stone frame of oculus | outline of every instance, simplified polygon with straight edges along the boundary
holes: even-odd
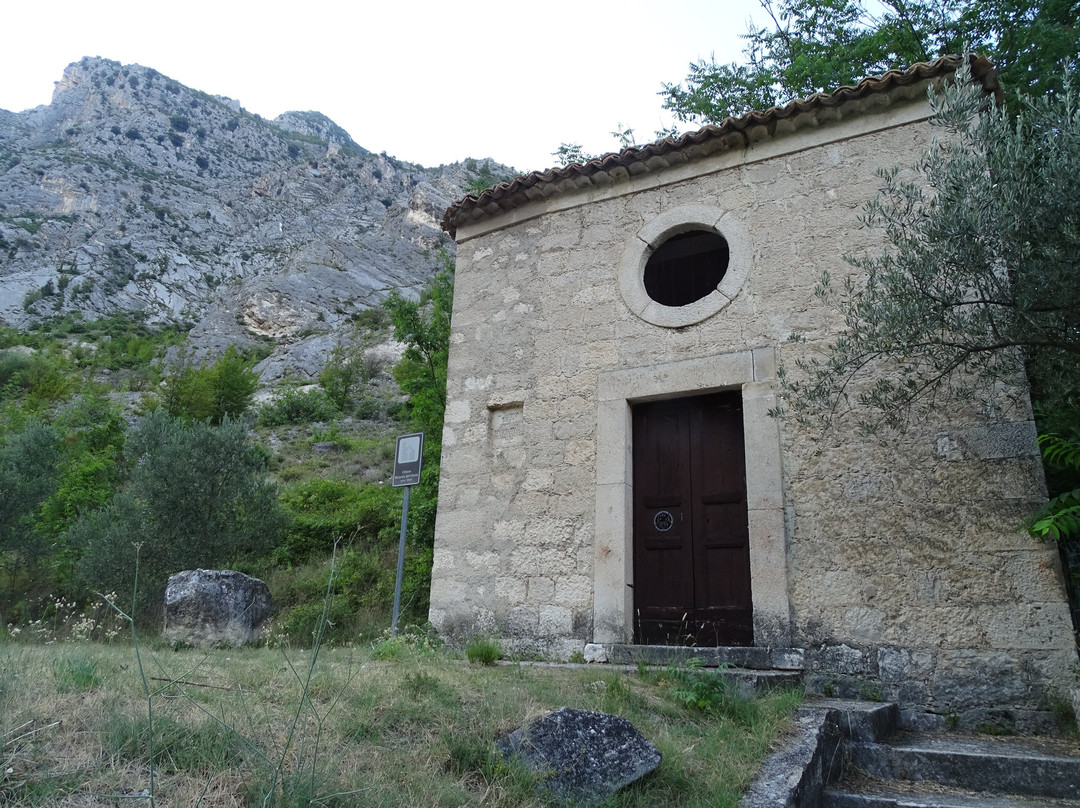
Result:
[[[737,296],[750,271],[752,247],[748,231],[739,219],[729,211],[705,205],[686,205],[673,208],[655,217],[639,230],[624,250],[619,271],[620,291],[625,303],[635,315],[654,325],[670,328],[685,327],[702,321],[720,312]]]

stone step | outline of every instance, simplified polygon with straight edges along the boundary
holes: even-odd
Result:
[[[1080,800],[1080,753],[1075,744],[1055,739],[1018,737],[1006,738],[902,733],[891,738],[889,743],[854,742],[847,745],[848,765],[875,778],[898,781],[930,782],[957,789],[1047,799]]]
[[[823,808],[1080,808],[1080,801],[1009,796],[941,788],[930,790],[920,788],[918,784],[889,783],[877,786],[871,791],[861,791],[829,788],[824,791],[820,803]],[[905,785],[913,785],[910,789]]]
[[[830,724],[834,725],[843,739],[849,741],[873,743],[883,741],[896,731],[899,723],[899,709],[895,703],[830,698],[810,697],[800,708],[800,712],[819,711],[823,713]]]
[[[796,688],[802,684],[802,672],[794,670],[772,670],[725,667],[706,670],[723,677],[735,684],[739,691],[745,694],[751,692],[760,693],[781,687]],[[500,660],[497,664],[507,666],[564,668],[565,669],[590,669],[599,672],[608,672],[615,671],[630,674],[639,672],[639,665],[600,663],[567,663]],[[645,665],[652,669],[664,667],[659,665]]]
[[[724,665],[740,668],[763,670],[789,670],[802,671],[805,667],[805,650],[799,648],[741,647],[702,647],[622,644],[604,644],[608,662],[619,664],[673,665],[695,658],[707,667],[718,667]]]

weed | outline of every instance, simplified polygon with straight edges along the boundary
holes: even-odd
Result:
[[[502,657],[502,650],[498,641],[488,638],[477,637],[469,640],[466,644],[466,657],[470,663],[478,663],[484,665],[492,665]]]
[[[101,684],[101,678],[98,671],[97,662],[89,657],[79,656],[54,660],[52,667],[58,692],[63,693],[83,691],[93,689]]]
[[[406,674],[402,681],[402,690],[414,699],[423,696],[440,692],[444,687],[440,679],[423,671],[419,671],[412,673]]]
[[[459,777],[474,772],[483,772],[492,766],[492,760],[495,753],[492,743],[471,733],[445,729],[440,735],[440,741],[445,749],[446,757],[444,768],[448,773]]]
[[[1068,698],[1056,691],[1051,691],[1049,695],[1050,711],[1060,726],[1067,731],[1075,734],[1078,730],[1076,713],[1072,701]]]
[[[692,657],[680,666],[669,667],[665,674],[671,684],[670,695],[677,701],[687,707],[705,712],[712,712],[729,718],[743,725],[750,725],[757,717],[757,704],[755,700],[740,693],[737,686],[725,673],[727,666],[711,671],[706,669],[700,660]]]
[[[384,631],[380,638],[372,644],[372,658],[378,660],[397,660],[409,655],[414,655],[422,658],[431,656],[442,647],[442,643],[430,625],[424,627],[412,625],[402,627],[397,635],[391,635],[390,630]]]
[[[1009,736],[1015,734],[1015,730],[1010,724],[1003,720],[991,721],[980,724],[977,728],[977,733],[993,736]]]

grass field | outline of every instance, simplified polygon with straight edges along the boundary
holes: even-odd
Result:
[[[39,806],[488,806],[540,806],[549,804],[528,773],[491,755],[492,740],[561,705],[623,715],[664,754],[660,769],[611,799],[612,806],[734,806],[766,753],[783,732],[800,694],[782,691],[752,701],[716,689],[700,670],[624,674],[599,666],[572,668],[472,664],[419,634],[357,647],[323,648],[319,652],[262,648],[175,651],[153,643],[107,645],[75,642],[46,645],[8,640],[0,644],[0,805]]]

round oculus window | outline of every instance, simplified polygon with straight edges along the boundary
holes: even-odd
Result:
[[[646,262],[643,279],[645,290],[650,299],[663,306],[674,307],[687,306],[706,297],[717,289],[727,272],[729,260],[729,250],[727,240],[716,231],[692,230],[671,236],[656,248]]]
[[[627,243],[621,259],[618,274],[621,295],[630,312],[651,324],[667,328],[680,328],[701,322],[717,314],[735,299],[751,270],[753,251],[748,230],[735,214],[712,206],[694,204],[678,206],[664,211],[647,221]]]

